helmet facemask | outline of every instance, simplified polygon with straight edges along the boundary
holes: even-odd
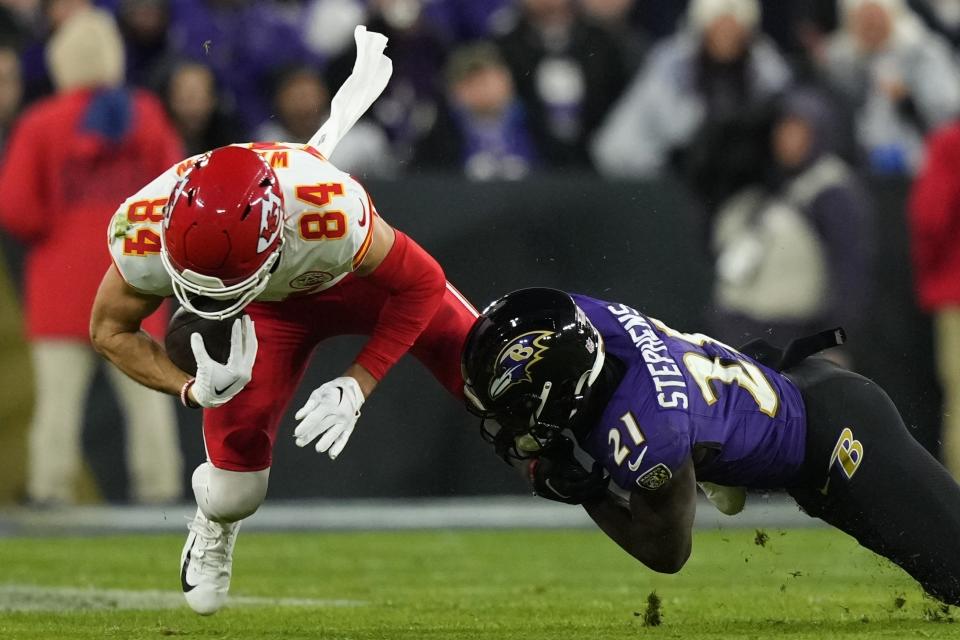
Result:
[[[581,374],[575,383],[564,381],[555,386],[552,380],[545,380],[539,394],[531,393],[516,394],[507,402],[496,403],[497,409],[486,409],[471,385],[465,384],[464,391],[468,399],[467,408],[472,414],[481,418],[480,428],[481,436],[486,442],[493,444],[497,455],[506,461],[526,459],[537,456],[556,445],[564,437],[563,432],[573,427],[577,418],[588,402],[590,389],[601,373],[605,359],[605,350],[601,335],[596,333],[597,343],[596,356],[592,366]]]
[[[590,388],[600,376],[605,361],[605,350],[602,337],[590,320],[569,294],[555,289],[530,288],[514,291],[488,305],[472,327],[465,341],[461,362],[468,410],[481,417],[481,432],[485,440],[494,444],[498,454],[506,460],[529,458],[566,440],[563,432],[576,426],[577,419],[584,414]],[[500,425],[499,431],[487,424],[491,419]]]

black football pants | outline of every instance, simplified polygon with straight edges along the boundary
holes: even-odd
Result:
[[[929,594],[948,604],[960,605],[960,485],[908,432],[898,411],[886,393],[874,382],[819,358],[811,358],[784,372],[801,390],[807,410],[806,454],[801,476],[789,492],[809,515],[819,518],[855,537],[861,545],[895,562],[919,582]]]

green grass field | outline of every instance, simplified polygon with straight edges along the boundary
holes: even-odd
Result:
[[[698,532],[691,560],[679,575],[665,576],[647,571],[598,533],[583,531],[537,531],[278,534],[241,533],[236,550],[232,594],[242,601],[206,619],[179,604],[178,562],[181,536],[0,539],[0,637],[4,639],[192,638],[477,639],[736,638],[960,638],[960,624],[952,624],[953,611],[923,597],[919,588],[897,568],[858,547],[852,539],[831,530],[767,530],[763,547],[752,529]],[[142,590],[163,590],[174,608],[131,609],[130,599]],[[647,603],[653,591],[662,603],[657,611]],[[279,598],[315,599],[292,606]],[[659,612],[660,625],[649,624]]]

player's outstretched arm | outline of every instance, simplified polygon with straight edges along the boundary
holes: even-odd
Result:
[[[356,360],[342,376],[319,387],[295,416],[300,422],[294,432],[296,445],[303,447],[316,440],[315,449],[334,460],[342,452],[356,424],[363,403],[386,372],[406,353],[429,323],[440,304],[446,287],[446,280],[440,265],[412,240],[392,228],[377,216],[373,229],[370,248],[355,273],[389,292],[371,336]]]
[[[681,569],[690,555],[692,544],[692,528],[696,505],[696,482],[692,461],[688,459],[666,485],[655,491],[633,491],[628,502],[609,492],[603,501],[583,504],[586,511],[605,533],[632,556],[653,570],[664,573],[675,573]]]
[[[355,273],[389,294],[380,312],[377,323],[368,341],[355,362],[375,380],[380,380],[386,373],[411,347],[433,318],[442,301],[446,288],[446,277],[440,265],[410,237],[393,229],[381,218],[377,216],[370,249]],[[364,388],[365,395],[369,395],[368,389]]]
[[[90,333],[92,345],[103,356],[136,381],[150,388],[172,394],[178,394],[190,377],[170,361],[161,345],[140,328],[141,322],[158,308],[164,298],[141,293],[126,283],[115,266],[111,265],[105,274],[94,301],[91,318]]]

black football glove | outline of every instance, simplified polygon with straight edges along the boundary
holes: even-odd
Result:
[[[595,463],[591,471],[587,471],[575,458],[573,452],[573,442],[566,438],[554,445],[528,463],[527,472],[536,495],[552,500],[568,504],[577,505],[601,500],[606,496],[609,480],[599,463]]]

